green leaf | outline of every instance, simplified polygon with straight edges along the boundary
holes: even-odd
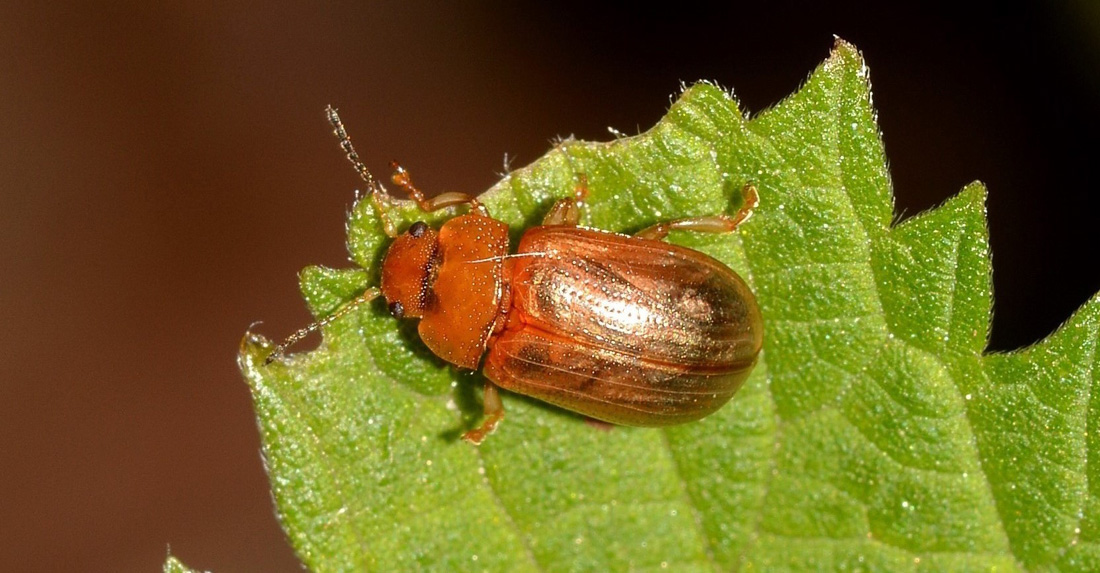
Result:
[[[301,559],[313,570],[540,570],[889,569],[1100,569],[1100,470],[1096,469],[1098,400],[1093,399],[1100,299],[1094,298],[1049,340],[1017,353],[984,356],[991,310],[990,261],[982,184],[973,184],[938,208],[895,225],[890,180],[871,102],[867,68],[855,48],[841,41],[795,95],[750,120],[726,92],[705,83],[687,89],[660,123],[645,134],[608,143],[564,142],[532,165],[511,174],[482,197],[492,214],[510,224],[515,239],[586,174],[590,191],[584,225],[628,232],[671,218],[733,211],[746,182],[758,186],[761,202],[755,216],[734,235],[673,234],[669,239],[715,256],[742,274],[755,290],[766,321],[765,351],[751,378],[730,404],[704,421],[666,429],[595,429],[574,414],[506,393],[507,420],[479,449],[456,439],[478,421],[483,376],[446,366],[417,340],[414,325],[389,318],[382,300],[326,327],[321,348],[263,366],[272,343],[252,333],[243,340],[239,363],[253,391],[279,515]],[[306,269],[300,278],[305,299],[319,317],[378,282],[377,266],[387,243],[369,202],[358,202],[349,217],[349,249],[360,270]],[[423,217],[408,203],[400,204],[401,224]]]
[[[163,568],[163,573],[202,573],[192,569],[183,564],[180,560],[173,556],[169,555],[166,559]]]

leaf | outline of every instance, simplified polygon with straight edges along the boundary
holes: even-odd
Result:
[[[166,559],[163,568],[163,573],[199,573],[198,571],[190,568],[183,564],[180,560],[170,554]]]
[[[1056,334],[1032,348],[1009,354],[984,355],[991,309],[990,262],[982,184],[972,184],[940,207],[895,225],[889,174],[871,103],[867,69],[855,48],[841,41],[797,93],[751,120],[724,91],[704,83],[689,88],[649,133],[608,143],[564,142],[532,165],[511,174],[482,197],[492,213],[510,225],[515,239],[586,174],[591,192],[584,224],[628,233],[665,219],[735,210],[742,185],[752,181],[762,198],[754,218],[732,236],[674,233],[670,239],[721,259],[744,276],[756,291],[766,322],[765,352],[749,381],[731,403],[705,420],[664,430],[623,428],[600,432],[569,412],[506,394],[507,420],[479,449],[456,439],[477,421],[482,375],[458,371],[433,356],[416,338],[414,326],[388,317],[382,300],[326,327],[321,348],[264,367],[271,342],[250,333],[241,344],[240,365],[253,391],[279,515],[301,559],[313,570],[539,570],[890,569],[1100,569],[1100,471],[1096,466],[1096,354],[1100,299],[1094,298]],[[369,202],[358,202],[349,217],[349,251],[362,270],[305,269],[301,287],[313,312],[321,317],[378,280],[377,266],[387,242]],[[401,203],[402,224],[423,216]]]

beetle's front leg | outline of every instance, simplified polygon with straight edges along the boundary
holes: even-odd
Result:
[[[485,208],[476,198],[464,193],[454,192],[446,192],[428,200],[422,191],[415,187],[407,170],[394,161],[390,164],[394,171],[390,181],[402,188],[417,204],[422,211],[431,212],[454,205],[468,204],[471,210],[488,218],[489,214]]]
[[[484,404],[484,409],[485,419],[483,423],[479,428],[467,432],[461,437],[466,441],[479,446],[487,436],[494,431],[499,423],[504,417],[504,408],[496,385],[487,379],[485,383]]]
[[[743,189],[743,205],[735,215],[719,215],[677,219],[648,227],[638,232],[635,236],[646,239],[662,240],[673,230],[688,230],[700,232],[719,233],[733,232],[742,223],[748,219],[759,202],[757,190],[751,185],[746,185]]]

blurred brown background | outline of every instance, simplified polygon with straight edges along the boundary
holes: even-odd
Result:
[[[1095,173],[1100,110],[1100,27],[1089,2],[996,7],[955,2],[911,11],[870,5],[829,8],[763,3],[706,10],[681,3],[653,12],[629,12],[570,1],[539,4],[487,3],[465,8],[394,2],[324,6],[287,2],[157,7],[145,2],[0,4],[0,393],[0,570],[150,571],[159,568],[168,548],[194,567],[228,571],[297,570],[298,564],[273,516],[249,395],[233,361],[238,341],[251,321],[263,319],[262,331],[277,338],[310,321],[296,290],[296,271],[310,263],[346,266],[343,218],[358,182],[337,148],[321,111],[327,103],[338,106],[370,167],[385,174],[388,159],[400,158],[425,189],[479,191],[493,184],[506,153],[516,168],[537,158],[557,135],[608,140],[608,125],[632,134],[659,119],[681,80],[711,79],[734,88],[747,110],[759,111],[797,88],[839,35],[865,51],[901,210],[910,215],[937,204],[976,178],[988,183],[997,305],[992,347],[1005,350],[1042,338],[1100,287]]]

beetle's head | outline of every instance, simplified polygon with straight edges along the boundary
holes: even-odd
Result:
[[[437,272],[440,255],[437,233],[424,222],[416,222],[404,233],[395,238],[386,255],[382,264],[381,289],[383,295],[387,300],[391,313],[398,318],[420,318],[431,301],[431,287]]]

